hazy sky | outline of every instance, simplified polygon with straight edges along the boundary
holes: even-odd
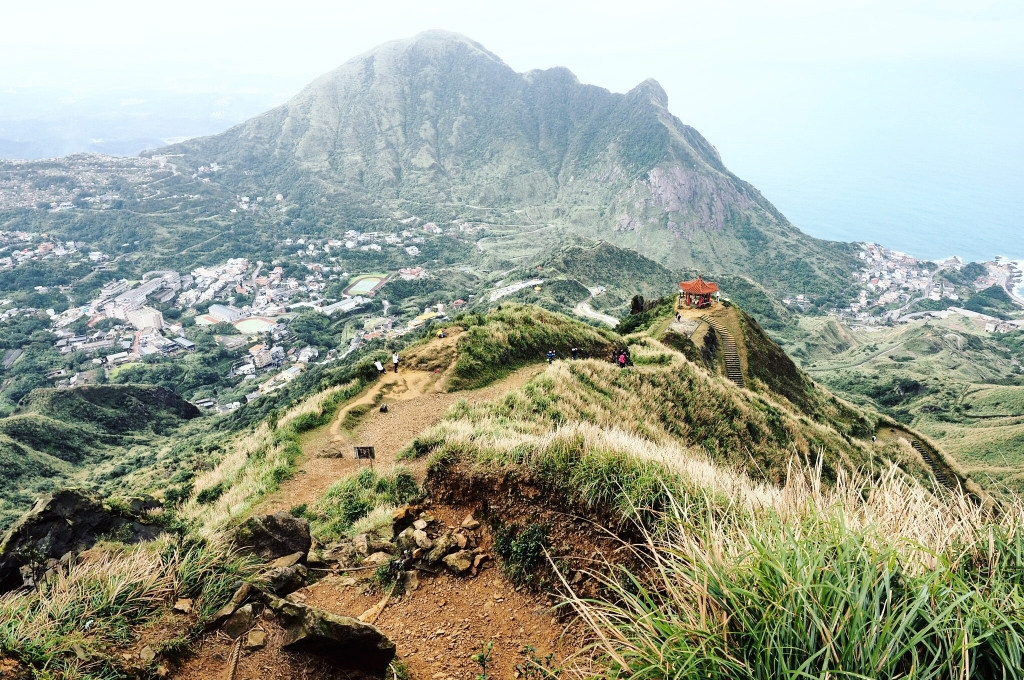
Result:
[[[982,238],[984,249],[1004,249],[1009,229],[1024,233],[1024,1],[1019,0],[753,1],[749,0],[540,2],[261,2],[182,1],[169,3],[4,0],[0,32],[0,140],[66,133],[65,149],[114,135],[133,111],[144,130],[123,145],[218,131],[289,97],[310,80],[382,42],[436,27],[457,31],[478,40],[518,71],[567,65],[583,81],[621,92],[652,76],[668,91],[670,109],[716,144],[730,168],[756,185],[801,228],[822,236],[867,239],[907,231],[925,245],[940,235],[961,252]]]
[[[150,87],[203,88],[261,88],[264,78],[292,89],[381,42],[436,27],[459,31],[479,40],[518,70],[566,65],[586,81],[622,91],[651,75],[685,93],[687,79],[700,71],[729,78],[731,71],[759,61],[807,64],[937,60],[953,61],[974,60],[1020,63],[1024,57],[1024,4],[1017,0],[883,0],[799,0],[775,2],[760,0],[560,2],[556,0],[503,2],[408,1],[374,2],[235,2],[183,0],[177,2],[5,0],[0,45],[0,87],[52,86],[66,88]]]

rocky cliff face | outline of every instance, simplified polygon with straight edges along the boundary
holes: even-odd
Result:
[[[824,281],[844,276],[852,265],[844,251],[801,234],[752,187],[728,172],[713,145],[669,112],[667,95],[656,81],[648,79],[624,95],[582,83],[565,67],[518,73],[481,45],[459,34],[431,30],[411,38],[384,44],[314,81],[287,103],[215,137],[192,140],[159,152],[184,154],[184,167],[216,163],[225,169],[219,181],[239,191],[281,191],[297,202],[367,201],[380,211],[397,206],[476,206],[519,209],[533,207],[541,218],[631,246],[672,267],[692,267],[736,273],[764,246],[764,238],[797,244],[783,257],[811,262],[816,277]]]

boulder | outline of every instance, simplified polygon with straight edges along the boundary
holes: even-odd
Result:
[[[255,614],[252,604],[246,604],[238,609],[224,621],[221,630],[232,639],[236,639],[248,631],[252,627],[255,620]]]
[[[468,571],[473,567],[474,557],[472,551],[466,550],[461,550],[443,557],[444,564],[455,574],[462,574]]]
[[[431,549],[434,544],[425,531],[419,529],[413,530],[413,540],[418,547],[425,549]]]
[[[403,530],[412,525],[413,521],[417,519],[417,509],[413,506],[407,505],[395,510],[392,516],[392,527],[394,536],[400,534]]]
[[[433,547],[425,558],[426,562],[430,565],[438,564],[448,553],[458,549],[458,542],[449,531],[435,538]]]
[[[382,678],[396,653],[396,646],[375,627],[350,617],[336,615],[322,610],[294,603],[288,603],[288,610],[280,606],[285,627],[281,648],[291,652],[301,652],[320,657],[337,668],[356,670]]]
[[[305,580],[308,573],[306,567],[300,564],[287,567],[279,567],[269,570],[265,575],[268,587],[276,594],[280,596],[285,596],[301,588],[305,585]]]
[[[468,530],[477,530],[480,526],[480,522],[473,518],[472,514],[470,514],[462,521],[461,527]]]
[[[162,532],[160,527],[141,523],[138,518],[125,511],[107,509],[99,499],[78,490],[66,489],[44,497],[12,527],[0,542],[0,595],[23,585],[22,567],[27,567],[24,573],[32,580],[47,569],[47,560],[61,560],[59,564],[67,564],[74,555],[90,548],[103,536],[113,536],[130,543],[153,539]]]
[[[253,651],[264,648],[266,644],[266,634],[263,630],[249,630],[244,646],[247,651]]]
[[[253,595],[257,593],[256,589],[249,583],[243,583],[237,589],[229,601],[219,610],[214,615],[208,623],[208,629],[215,628],[223,623]]]
[[[351,541],[329,545],[322,555],[322,559],[327,563],[336,563],[343,567],[354,565],[357,553]]]
[[[296,518],[285,512],[278,512],[271,515],[258,515],[251,517],[240,525],[236,531],[235,538],[239,546],[250,551],[266,560],[273,560],[296,553],[307,554],[312,546],[308,520],[301,518]]]
[[[367,534],[359,534],[353,538],[353,545],[357,553],[365,557],[376,552],[386,552],[393,555],[396,551],[396,547],[391,542],[379,540]]]
[[[305,556],[302,552],[297,552],[290,555],[284,556],[270,562],[267,566],[271,569],[292,567],[302,561]]]
[[[410,551],[415,549],[418,547],[414,536],[415,531],[411,525],[399,533],[396,539],[396,543],[399,550],[406,551]]]

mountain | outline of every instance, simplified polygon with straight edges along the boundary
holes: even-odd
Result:
[[[479,43],[446,31],[428,31],[409,39],[389,42],[355,58],[310,84],[287,103],[215,136],[195,139],[145,154],[176,157],[175,164],[192,170],[219,165],[211,180],[242,194],[281,195],[309,223],[350,220],[356,215],[387,219],[408,213],[432,219],[557,226],[631,247],[671,268],[751,277],[775,293],[805,292],[827,297],[844,294],[854,266],[853,246],[816,240],[800,232],[753,187],[728,171],[716,149],[701,134],[669,112],[666,93],[656,81],[648,79],[623,95],[582,83],[564,67],[517,73]]]

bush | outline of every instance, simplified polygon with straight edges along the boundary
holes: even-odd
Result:
[[[506,575],[517,585],[529,585],[538,586],[541,582],[537,574],[539,569],[544,566],[546,561],[545,550],[548,544],[548,527],[540,524],[529,524],[523,527],[513,524],[499,529],[496,533],[494,547],[496,554],[502,559],[502,567]]]

